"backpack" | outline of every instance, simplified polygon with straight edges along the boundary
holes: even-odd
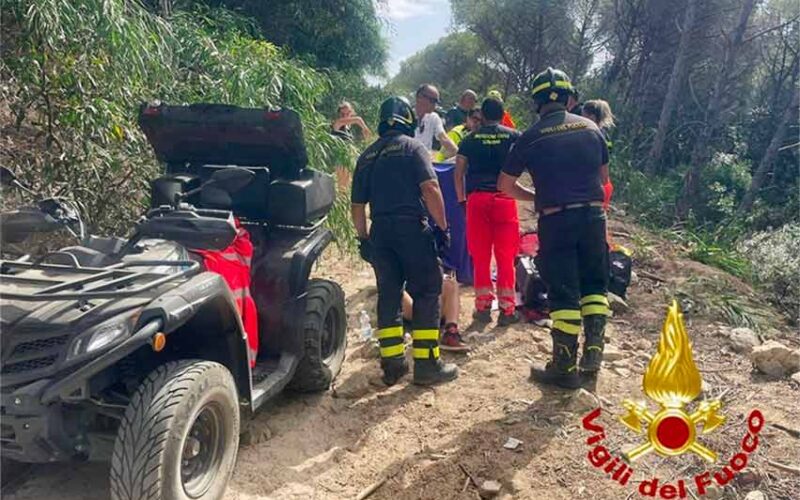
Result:
[[[610,249],[609,256],[609,270],[610,274],[609,278],[608,291],[624,299],[626,298],[626,292],[631,280],[632,266],[632,251],[621,245],[616,244]]]

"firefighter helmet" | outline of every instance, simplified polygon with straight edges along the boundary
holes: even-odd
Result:
[[[571,95],[577,95],[577,92],[573,86],[567,74],[560,70],[549,67],[546,70],[538,74],[533,80],[531,94],[538,107],[549,102],[558,102],[566,104],[567,98]]]
[[[405,134],[413,137],[417,124],[416,116],[412,107],[407,99],[403,97],[394,96],[385,100],[380,107],[379,118],[379,134],[382,135],[389,130],[397,130]]]

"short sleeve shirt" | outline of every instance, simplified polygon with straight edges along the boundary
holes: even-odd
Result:
[[[459,146],[458,154],[467,158],[466,185],[466,192],[485,191],[492,192],[497,191],[497,178],[502,169],[511,146],[521,135],[519,131],[497,124],[482,127],[462,140]]]
[[[405,135],[392,134],[381,138],[367,148],[360,156],[357,162],[352,184],[351,202],[355,204],[369,204],[371,217],[400,216],[424,217],[426,214],[419,185],[426,181],[436,179],[436,175],[432,167],[429,154],[419,142]]]
[[[460,125],[463,125],[467,117],[467,110],[462,109],[456,105],[448,111],[445,117],[445,125],[448,130]]]
[[[507,156],[503,172],[513,176],[519,176],[526,170],[531,174],[536,194],[536,208],[539,212],[545,208],[557,207],[575,203],[585,203],[604,200],[604,195],[600,171],[600,167],[608,163],[608,149],[604,138],[595,123],[586,118],[562,111],[555,111],[545,115],[519,138]]]
[[[439,137],[439,135],[445,132],[443,123],[441,118],[436,112],[432,112],[425,115],[419,122],[418,126],[415,131],[415,139],[421,142],[428,151],[433,151],[433,143],[435,138]]]

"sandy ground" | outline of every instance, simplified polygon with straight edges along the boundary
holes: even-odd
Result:
[[[478,490],[466,474],[471,474],[477,484],[491,479],[501,484],[500,498],[550,499],[597,498],[637,498],[636,487],[641,480],[658,476],[662,483],[691,477],[704,470],[718,471],[736,453],[746,429],[746,415],[755,407],[764,412],[768,424],[761,432],[758,450],[750,456],[747,468],[725,487],[703,498],[740,498],[757,489],[771,499],[799,498],[800,475],[772,466],[769,461],[800,467],[799,436],[790,433],[800,427],[800,390],[790,379],[772,380],[752,373],[748,358],[729,349],[720,317],[687,314],[687,327],[694,344],[695,360],[703,375],[706,395],[723,397],[724,426],[700,439],[720,455],[720,462],[710,467],[692,455],[666,459],[653,454],[635,462],[630,484],[622,487],[588,464],[586,433],[581,427],[581,418],[597,405],[603,408],[599,420],[606,428],[605,445],[615,454],[639,444],[642,439],[618,423],[623,398],[644,399],[640,381],[650,355],[654,354],[668,298],[698,276],[738,293],[749,293],[744,285],[704,266],[675,258],[669,246],[631,225],[614,224],[620,239],[639,251],[638,268],[667,281],[640,278],[630,289],[630,310],[612,318],[609,345],[619,353],[619,359],[604,368],[591,398],[586,403],[565,392],[540,388],[528,380],[530,362],[543,363],[549,355],[549,332],[529,324],[502,329],[490,326],[479,332],[469,327],[472,295],[468,288],[462,292],[462,325],[472,333],[473,350],[469,355],[444,355],[461,366],[461,376],[456,382],[434,388],[418,388],[407,378],[391,389],[381,385],[374,349],[359,342],[355,326],[359,310],[374,310],[375,290],[372,272],[358,262],[332,255],[325,259],[316,273],[338,280],[345,287],[350,324],[348,357],[332,391],[312,396],[285,394],[253,418],[252,428],[272,435],[258,443],[240,447],[236,470],[225,498],[233,500],[276,499],[352,499],[374,484],[380,484],[370,499],[479,499]],[[27,469],[3,492],[8,500],[87,500],[108,498],[107,464],[35,466]],[[785,325],[769,333],[798,348],[798,335]],[[515,451],[503,448],[510,436],[523,442]]]

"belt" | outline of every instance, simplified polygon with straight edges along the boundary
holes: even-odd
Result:
[[[561,206],[551,207],[546,207],[539,211],[539,215],[551,215],[565,210],[572,209],[588,207],[603,207],[603,201],[591,201],[593,202],[574,203]]]

